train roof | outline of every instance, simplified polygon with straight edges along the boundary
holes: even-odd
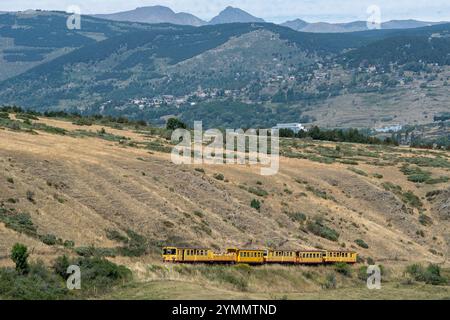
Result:
[[[197,247],[188,247],[172,246],[164,246],[163,249],[166,248],[184,249],[195,250],[212,250],[211,248]]]
[[[286,249],[268,249],[246,248],[237,248],[233,247],[231,248],[227,248],[227,250],[232,249],[230,250],[249,251],[274,251],[295,252],[341,252],[352,253],[356,253],[356,251],[346,250],[327,250],[313,249],[309,250],[305,249],[298,250],[294,249],[290,250]],[[184,249],[193,250],[207,250],[214,251],[214,250],[210,248],[200,247],[191,247],[169,246],[164,246],[163,249],[166,248]]]

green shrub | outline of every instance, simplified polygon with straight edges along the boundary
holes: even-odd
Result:
[[[249,189],[248,187],[248,192],[249,192],[258,196],[262,197],[266,197],[268,194],[268,192],[263,189],[258,187],[259,188],[255,188],[251,187]]]
[[[171,118],[167,120],[166,129],[168,130],[185,129],[187,128],[187,125],[178,119],[176,118]]]
[[[261,205],[260,201],[255,199],[252,199],[250,206],[255,209],[259,211],[260,211]]]
[[[220,173],[217,173],[212,176],[217,180],[223,181],[224,179],[224,175]]]
[[[320,190],[315,188],[311,186],[307,186],[306,189],[306,190],[311,192],[318,197],[328,200],[335,200],[333,196],[327,194],[327,192],[325,191]]]
[[[419,219],[419,223],[425,226],[428,226],[433,224],[432,219],[428,216],[424,214],[420,214]]]
[[[17,232],[25,234],[32,237],[37,237],[37,228],[33,223],[29,214],[25,213],[16,213],[8,211],[4,208],[0,208],[0,220],[4,223],[6,227],[11,229]]]
[[[370,247],[368,245],[364,240],[360,239],[356,239],[354,242],[359,246],[362,248],[367,249]]]
[[[328,274],[327,275],[325,281],[323,285],[324,288],[327,289],[336,289],[337,285],[337,282],[336,277],[334,273],[330,273]]]
[[[368,266],[361,266],[358,270],[358,279],[359,279],[365,282],[367,281],[368,276],[367,274]]]
[[[57,239],[55,235],[51,234],[47,234],[40,237],[42,242],[47,245],[52,246],[57,244]]]
[[[334,267],[335,271],[345,276],[350,277],[351,275],[351,270],[350,266],[346,263],[336,263]]]
[[[49,271],[41,261],[35,264],[31,264],[28,274],[22,275],[9,268],[0,268],[0,297],[5,299],[24,300],[57,300],[67,298],[69,295],[68,289],[66,288],[65,283],[59,276]]]
[[[307,226],[307,230],[311,232],[315,235],[332,241],[338,241],[340,234],[336,231],[324,225],[322,219],[318,218],[317,218],[313,221],[308,221]]]
[[[412,191],[408,191],[403,193],[402,198],[403,202],[404,202],[416,208],[420,208],[424,205],[423,204],[419,197],[417,197]]]
[[[124,256],[133,257],[138,257],[143,255],[147,252],[148,248],[148,244],[146,238],[131,230],[127,230],[127,235],[129,239],[126,246],[122,247],[118,249],[118,253]]]
[[[112,229],[108,229],[107,231],[106,229],[106,235],[109,240],[111,240],[119,242],[126,243],[128,242],[128,238],[116,230]]]
[[[441,271],[439,265],[431,264],[426,268],[419,264],[414,264],[406,267],[405,273],[409,274],[415,281],[426,282],[424,283],[435,285],[447,284],[448,280],[441,275]]]
[[[71,240],[65,240],[63,244],[64,247],[67,248],[73,248],[75,246],[75,242]]]
[[[367,173],[359,169],[352,167],[348,167],[347,169],[359,175],[367,177],[368,175]]]
[[[204,216],[204,214],[200,211],[197,210],[193,212],[193,214],[201,218],[205,217]]]
[[[296,213],[287,213],[287,214],[293,222],[294,221],[303,222],[307,220],[307,216],[303,213],[299,212],[294,212]]]
[[[18,243],[16,243],[13,247],[11,251],[11,258],[15,264],[16,266],[16,271],[20,274],[26,274],[29,272],[29,268],[28,259],[29,255],[27,251],[27,247],[25,245]]]
[[[10,118],[8,112],[0,112],[0,119],[4,119],[9,120]]]
[[[26,192],[26,196],[27,200],[28,200],[33,203],[35,203],[34,196],[34,192],[33,192],[29,190]]]

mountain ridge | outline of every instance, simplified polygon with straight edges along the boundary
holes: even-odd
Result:
[[[148,6],[144,7],[139,7],[133,10],[126,11],[109,14],[97,14],[92,16],[99,18],[116,21],[124,21],[146,23],[154,24],[159,23],[169,23],[181,25],[201,26],[206,24],[206,22],[199,18],[189,13],[183,12],[176,13],[168,7],[162,6]]]
[[[258,18],[248,13],[241,9],[228,6],[223,10],[216,16],[210,20],[209,24],[214,25],[214,24],[235,23],[242,23],[257,22],[262,23],[260,22],[265,22],[264,19]]]

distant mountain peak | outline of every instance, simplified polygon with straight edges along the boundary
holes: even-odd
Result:
[[[266,22],[262,19],[256,17],[241,9],[230,6],[228,6],[209,22],[211,24],[240,23],[259,22]]]
[[[298,18],[294,20],[286,21],[287,22],[280,24],[283,26],[288,27],[297,31],[302,29],[306,27],[309,23],[301,19]]]
[[[180,25],[185,25],[200,26],[206,24],[206,22],[191,14],[182,12],[176,14],[171,8],[159,5],[154,6],[149,6],[139,7],[133,10],[109,14],[103,14],[95,15],[96,17],[116,21],[126,21],[146,23],[170,23]]]
[[[165,12],[169,12],[174,13],[174,12],[171,8],[159,5],[156,5],[152,6],[148,6],[138,7],[134,10],[139,11],[148,10],[155,11],[159,10]]]

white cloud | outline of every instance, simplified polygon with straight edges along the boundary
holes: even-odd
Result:
[[[412,18],[426,20],[450,20],[450,0],[417,0],[413,1],[407,0],[309,0],[129,0],[125,1],[121,0],[0,0],[0,11],[12,11],[29,9],[64,10],[71,5],[79,5],[84,13],[108,13],[133,9],[140,6],[155,5],[163,5],[171,7],[176,12],[183,11],[192,13],[204,19],[210,19],[228,5],[238,7],[256,16],[264,18],[269,21],[279,22],[286,19],[301,18],[311,21],[348,21],[358,19],[366,19],[366,8],[373,4],[379,5],[382,11],[383,20]]]

